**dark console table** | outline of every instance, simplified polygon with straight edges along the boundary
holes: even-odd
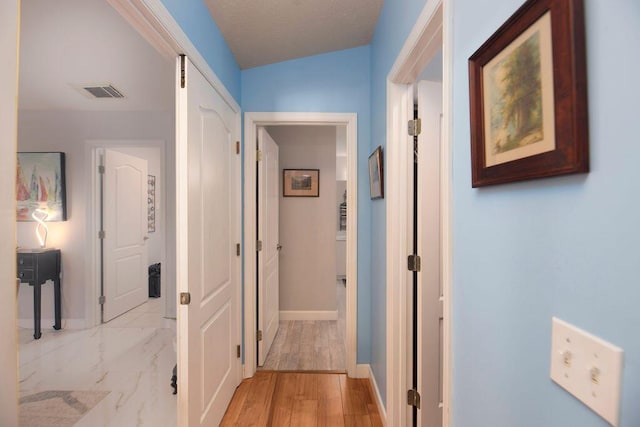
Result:
[[[19,249],[17,253],[17,264],[18,278],[21,283],[27,283],[34,288],[34,338],[38,340],[41,336],[41,286],[48,280],[53,281],[54,287],[55,323],[53,328],[57,330],[61,329],[61,251],[58,249]]]

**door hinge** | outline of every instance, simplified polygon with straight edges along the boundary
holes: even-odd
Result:
[[[236,154],[240,154],[240,143],[241,142],[237,141],[235,143],[236,150]]]
[[[184,55],[180,55],[181,65],[181,73],[180,82],[181,88],[185,88],[186,84],[186,79],[185,64],[185,60],[186,56]]]
[[[106,297],[104,296],[99,296],[99,303],[100,305],[104,305],[106,301]]]
[[[102,230],[98,232],[98,238],[101,239],[105,239],[105,236],[106,234],[104,230]]]
[[[408,123],[408,132],[409,136],[418,136],[421,132],[421,120],[419,119],[415,119],[413,120],[409,120]]]
[[[98,168],[98,173],[101,174],[105,174],[105,166],[103,165],[99,165]]]
[[[256,336],[257,341],[262,341],[263,337],[263,332],[260,330],[258,330],[257,333],[257,338]]]
[[[262,161],[262,152],[261,150],[257,150],[256,159],[257,162]]]
[[[180,295],[180,304],[183,305],[189,305],[190,303],[191,297],[189,292],[181,292]]]
[[[237,243],[236,246],[236,256],[240,256],[241,254],[241,248],[240,243]]]
[[[407,393],[407,401],[408,405],[413,406],[419,409],[420,409],[420,394],[414,389],[410,389]]]
[[[408,256],[408,269],[409,271],[418,272],[421,270],[421,260],[420,256],[412,254]]]
[[[241,347],[242,346],[238,345],[237,344],[236,351],[237,358],[240,358],[241,356]]]
[[[256,243],[256,251],[262,251],[263,244],[261,240],[258,240]]]

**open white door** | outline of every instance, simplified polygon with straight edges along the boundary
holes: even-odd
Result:
[[[279,150],[277,145],[264,128],[260,127],[258,131],[258,146],[263,158],[258,163],[258,240],[262,242],[262,249],[258,253],[258,329],[262,334],[262,340],[258,340],[258,365],[263,366],[266,358],[279,327],[279,190]]]
[[[422,132],[418,137],[418,210],[419,214],[418,233],[418,251],[422,261],[422,267],[418,275],[418,367],[418,391],[421,397],[421,406],[418,412],[418,426],[435,427],[443,425],[443,291],[441,276],[441,253],[440,174],[442,135],[442,83],[421,80],[418,84],[418,114],[422,122]]]
[[[237,347],[240,343],[238,300],[240,259],[236,245],[240,240],[239,223],[241,216],[239,185],[239,155],[236,149],[238,116],[187,58],[182,57],[178,59],[176,178],[177,182],[177,265],[179,301],[178,316],[178,416],[179,426],[218,426],[241,378],[241,365]]]
[[[104,232],[103,249],[103,294],[105,298],[103,308],[103,322],[106,322],[147,301],[148,297],[147,254],[147,161],[142,159],[105,148],[103,158],[104,173],[103,182],[103,228]]]

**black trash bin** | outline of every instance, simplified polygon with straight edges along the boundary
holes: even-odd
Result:
[[[161,263],[157,263],[149,266],[148,270],[149,290],[149,297],[161,297],[161,288],[160,284],[161,274]]]

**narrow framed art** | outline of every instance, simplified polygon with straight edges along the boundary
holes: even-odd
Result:
[[[319,197],[319,169],[283,169],[283,197]]]
[[[558,175],[589,172],[587,95],[583,0],[529,0],[508,19],[469,59],[472,180],[472,186],[477,187]]]
[[[369,171],[370,195],[371,199],[379,199],[384,198],[384,181],[383,168],[382,147],[378,146],[370,156],[368,161]]]
[[[16,192],[16,217],[17,221],[34,221],[32,214],[36,209],[46,213],[46,221],[63,221],[67,220],[66,201],[65,162],[65,153],[59,152],[18,152]]]

